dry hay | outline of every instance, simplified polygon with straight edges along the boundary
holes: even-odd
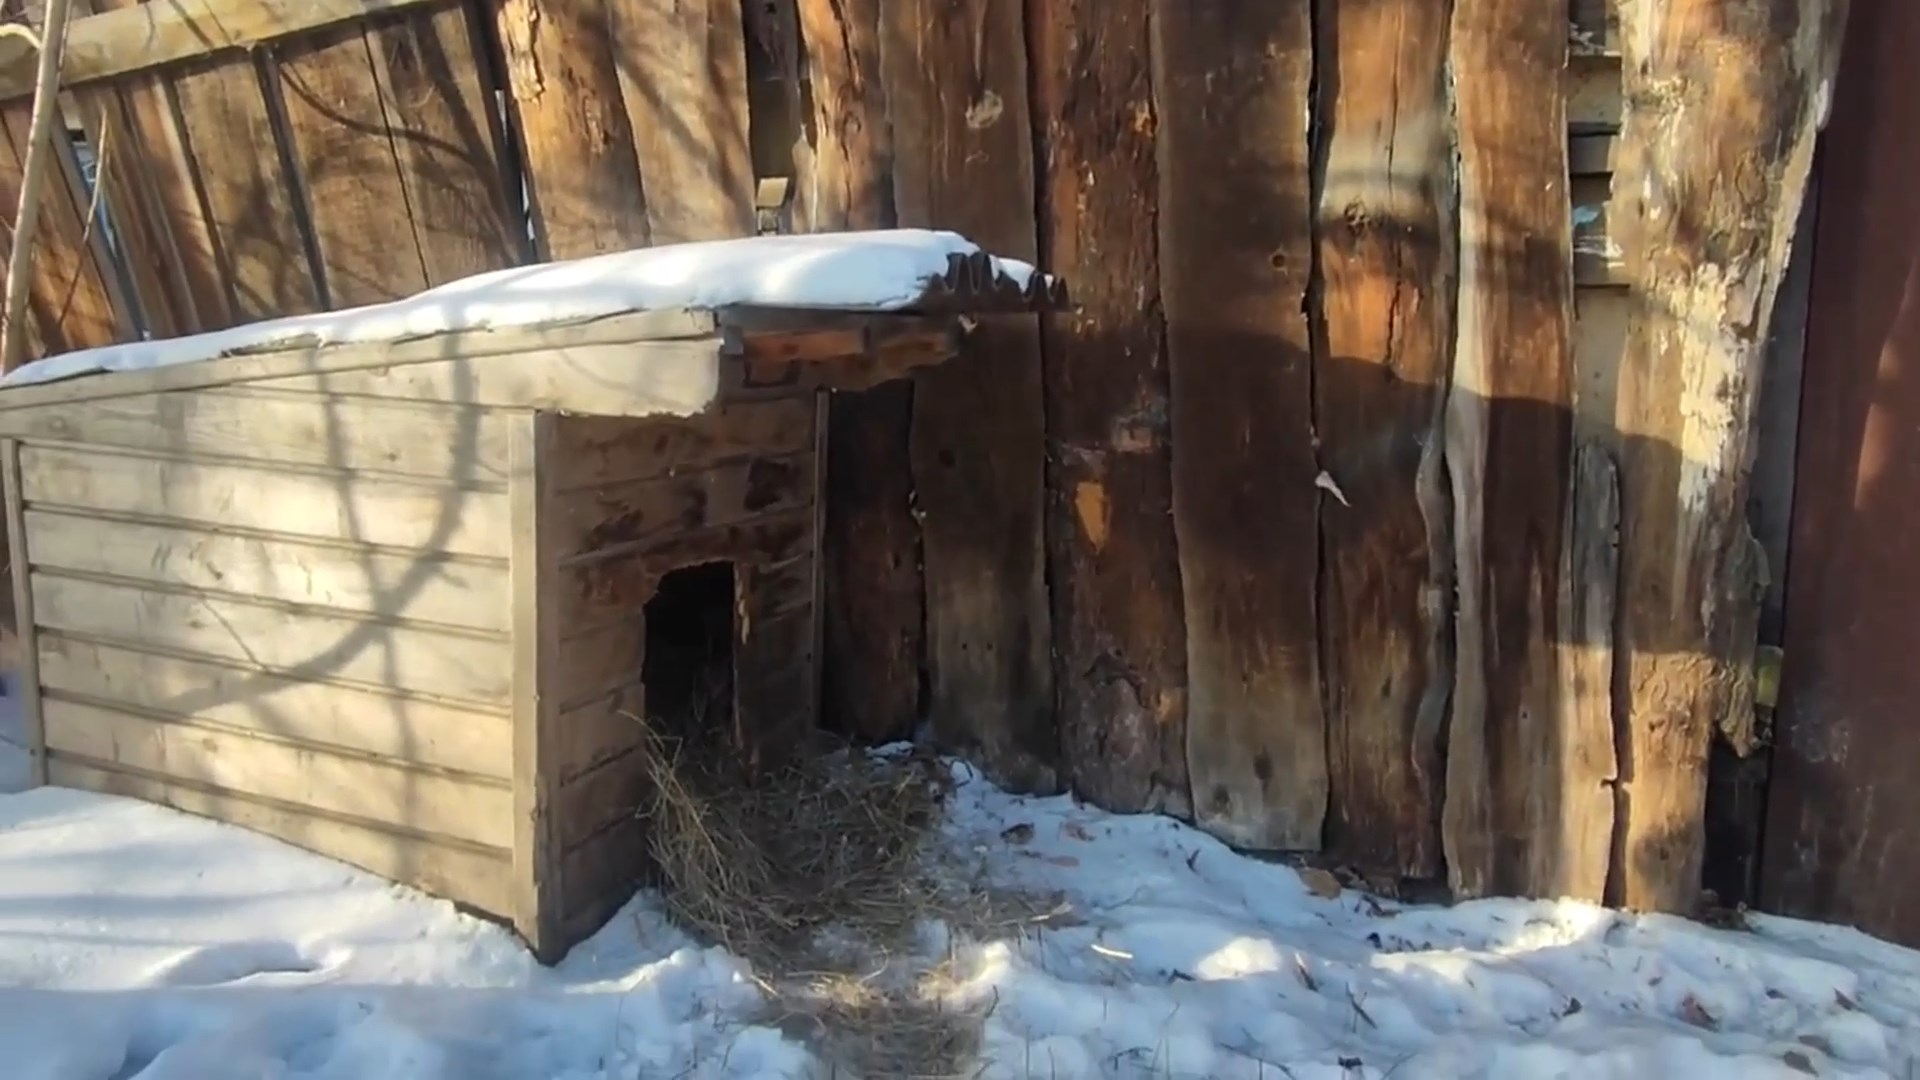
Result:
[[[803,756],[787,769],[749,779],[727,750],[669,738],[650,725],[648,756],[650,853],[668,912],[683,927],[749,961],[770,1001],[770,1022],[811,1044],[836,1077],[950,1077],[975,1057],[984,1014],[962,1015],[941,1005],[952,964],[951,952],[930,957],[920,931],[937,919],[954,938],[980,940],[1030,923],[1049,903],[983,886],[983,874],[958,871],[955,854],[936,842],[951,778],[940,760],[921,752],[882,759],[859,751]]]

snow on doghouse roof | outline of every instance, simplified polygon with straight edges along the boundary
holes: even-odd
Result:
[[[944,231],[898,230],[771,236],[668,245],[489,272],[450,282],[401,300],[339,311],[274,319],[186,337],[117,344],[45,358],[20,367],[0,381],[10,387],[109,372],[143,370],[278,349],[405,340],[454,332],[547,325],[653,310],[755,307],[885,313],[931,309],[961,310],[1014,300],[1029,308],[1065,298],[1057,283],[1023,262],[989,256],[959,234]]]

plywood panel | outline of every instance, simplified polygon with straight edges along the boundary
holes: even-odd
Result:
[[[33,583],[34,612],[41,627],[136,645],[256,665],[300,678],[333,678],[480,703],[504,702],[510,683],[504,638],[391,625],[312,611],[262,605],[211,594],[162,593],[133,586],[35,572]]]
[[[55,784],[145,800],[248,828],[343,861],[389,879],[412,884],[432,894],[468,903],[483,911],[500,914],[508,910],[508,865],[505,853],[440,842],[384,831],[356,822],[321,815],[281,800],[249,798],[225,791],[182,784],[164,778],[102,768],[101,764],[62,757],[50,763]]]
[[[511,795],[506,785],[405,768],[368,758],[356,758],[207,725],[165,720],[50,697],[46,704],[50,751],[198,786],[278,800],[367,822],[498,847],[511,843]]]
[[[463,484],[504,482],[506,471],[505,416],[487,410],[241,390],[202,390],[91,400],[50,408],[0,411],[0,433],[27,439],[130,448],[184,456],[201,455],[349,470],[374,470]]]
[[[1573,384],[1571,248],[1563,91],[1559,78],[1568,50],[1564,23],[1540,19],[1536,5],[1520,0],[1488,0],[1456,8],[1450,47],[1451,70],[1477,73],[1456,83],[1461,220],[1457,345],[1446,427],[1446,459],[1452,481],[1457,582],[1456,657],[1442,831],[1451,883],[1460,896],[1542,892],[1533,855],[1562,840],[1559,814],[1531,815],[1538,797],[1560,807],[1559,789],[1543,796],[1529,789],[1561,776],[1554,760],[1565,721],[1560,656],[1564,635],[1563,548],[1571,480]]]
[[[290,604],[313,605],[349,613],[504,632],[508,627],[506,568],[502,563],[452,559],[443,555],[297,542],[292,539],[133,521],[104,521],[97,517],[35,510],[24,515],[27,540],[35,567],[111,576],[129,581],[228,593]]]
[[[1048,432],[1050,446],[1048,547],[1055,672],[1062,759],[1076,793],[1112,810],[1188,813],[1184,615],[1172,515],[1167,357],[1159,301],[1159,255],[1153,215],[1141,213],[1141,198],[1157,185],[1148,0],[1103,0],[1036,9],[1030,33],[1035,117],[1046,118],[1040,212],[1049,223],[1042,257],[1049,270],[1071,281],[1077,311],[1042,324]]]
[[[37,652],[45,687],[61,696],[123,703],[134,711],[195,718],[227,728],[244,730],[421,765],[506,780],[512,767],[506,718],[438,701],[275,674],[260,669],[111,646],[43,632]]]
[[[373,481],[344,474],[300,473],[277,469],[132,456],[29,445],[22,450],[23,484],[28,503],[188,521],[297,536],[504,558],[509,540],[504,534],[505,496],[499,493]]]
[[[1312,257],[1306,114],[1313,56],[1307,5],[1161,1],[1154,7],[1159,105],[1161,285],[1166,312],[1172,398],[1173,508],[1186,610],[1189,699],[1187,751],[1196,820],[1215,834],[1252,848],[1314,849],[1320,846],[1328,783],[1316,640],[1317,499],[1311,416],[1312,380],[1305,306]]]
[[[1053,790],[1059,786],[1043,539],[1045,436],[1037,328],[1031,318],[984,320],[957,361],[916,375],[911,457],[923,538],[930,718],[936,733],[947,746],[968,752],[999,780],[1018,789]],[[951,228],[1000,255],[1032,260],[1037,252],[1033,151],[1023,13],[1018,5],[984,0],[891,0],[881,6],[882,72],[893,122],[896,199],[900,225]]]

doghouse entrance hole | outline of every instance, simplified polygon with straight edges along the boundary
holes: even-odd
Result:
[[[732,562],[701,563],[664,574],[652,598],[645,604],[646,630],[642,676],[646,686],[648,714],[667,734],[681,737],[718,736],[731,728],[734,669],[735,572]]]

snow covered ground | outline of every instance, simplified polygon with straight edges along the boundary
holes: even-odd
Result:
[[[1243,857],[1170,820],[1109,816],[1063,799],[1012,798],[961,767],[947,834],[1007,885],[1060,893],[1069,913],[1049,928],[961,949],[948,1005],[984,1014],[984,1058],[969,1075],[997,1077],[1525,1078],[1920,1077],[1920,956],[1847,931],[1763,918],[1747,934],[1569,904],[1488,901],[1446,909],[1398,907],[1348,892],[1324,899],[1292,870]],[[683,1078],[823,1076],[806,1048],[763,1023],[762,997],[740,961],[686,939],[643,896],[555,971],[534,966],[506,932],[332,862],[232,828],[126,800],[45,788],[0,798],[0,1076],[22,1080],[249,1080],[260,1078]],[[21,780],[17,733],[0,724],[0,780]]]

